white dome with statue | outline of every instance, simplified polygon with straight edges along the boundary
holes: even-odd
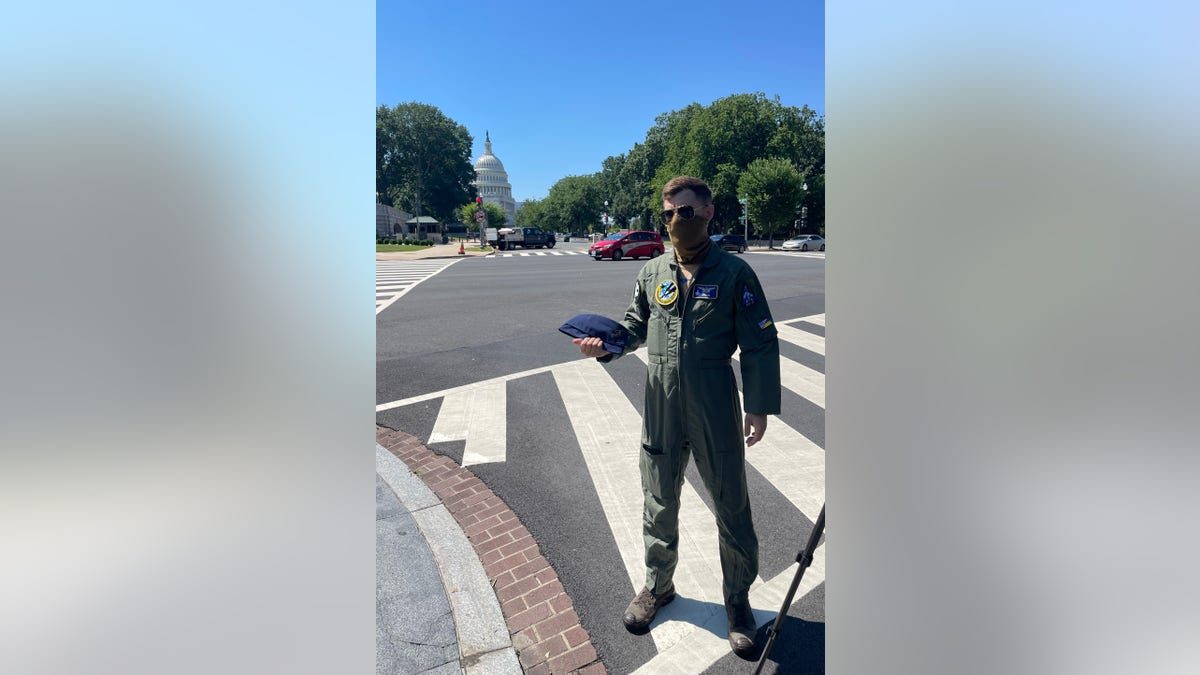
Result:
[[[508,217],[507,226],[515,225],[516,204],[512,196],[512,191],[508,176],[500,159],[493,154],[489,133],[485,130],[485,152],[475,161],[474,166],[476,177],[474,184],[479,195],[485,203],[494,203],[503,208]]]

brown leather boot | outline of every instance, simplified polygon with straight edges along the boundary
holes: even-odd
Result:
[[[675,592],[673,588],[660,595],[656,596],[648,588],[643,587],[627,608],[622,618],[625,625],[630,631],[637,632],[645,631],[651,623],[659,608],[671,602],[675,597]]]
[[[726,602],[727,617],[729,632],[728,638],[732,649],[738,655],[742,657],[752,656],[755,648],[754,641],[757,630],[757,624],[748,601]]]

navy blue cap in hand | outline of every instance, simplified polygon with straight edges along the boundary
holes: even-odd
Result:
[[[596,314],[580,314],[571,318],[558,329],[562,332],[576,338],[597,337],[602,340],[604,349],[613,354],[622,354],[626,345],[627,335],[625,328],[612,319]]]

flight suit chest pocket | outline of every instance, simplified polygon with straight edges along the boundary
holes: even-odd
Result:
[[[690,304],[688,314],[693,326],[707,322],[718,316],[723,312],[728,312],[728,306],[720,287],[716,285],[709,285],[699,284],[693,286],[689,299]]]

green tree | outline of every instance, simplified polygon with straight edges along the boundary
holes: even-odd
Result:
[[[759,230],[766,233],[769,239],[769,247],[773,247],[773,238],[775,230],[786,223],[790,223],[804,198],[804,177],[790,160],[774,158],[753,160],[742,175],[738,184],[739,192],[746,197],[749,217]]]
[[[484,209],[487,214],[487,226],[496,228],[509,227],[515,224],[509,223],[507,213],[500,205],[486,202],[483,205]]]
[[[475,197],[475,190],[471,183],[475,178],[470,154],[473,140],[466,128],[450,119],[434,106],[415,102],[398,104],[393,109],[383,104],[377,108],[377,198],[380,202],[421,215],[430,215],[441,220],[450,220],[460,204]]]
[[[624,228],[636,220],[638,226],[662,231],[656,216],[661,209],[661,189],[668,179],[685,174],[705,179],[713,190],[715,210],[712,231],[727,231],[736,225],[742,209],[738,202],[742,178],[756,159],[775,159],[790,162],[808,186],[785,217],[782,206],[771,227],[777,228],[798,218],[799,209],[807,208],[806,231],[822,231],[824,224],[824,118],[808,107],[783,106],[778,97],[769,98],[763,93],[730,95],[706,106],[696,103],[659,115],[641,143],[635,143],[629,152],[605,158],[596,174],[564,177],[553,186],[546,198],[524,207],[517,222],[550,230],[601,232],[605,199],[609,201],[608,213]],[[760,214],[754,214],[755,222],[765,223]]]
[[[516,225],[523,227],[538,227],[544,229],[555,229],[549,227],[544,218],[542,201],[536,199],[531,198],[524,200],[522,207],[516,214]]]
[[[459,205],[455,214],[459,221],[466,224],[469,233],[477,237],[480,232],[480,223],[475,221],[475,213],[479,207],[475,202]],[[498,228],[507,226],[507,214],[503,208],[496,204],[485,202],[481,205],[487,216],[486,226]]]
[[[646,182],[643,196],[650,211],[658,211],[661,203],[661,186],[672,177],[683,174],[698,176],[707,181],[712,189],[715,208],[714,225],[724,230],[723,224],[734,224],[740,214],[737,187],[741,177],[752,161],[764,158],[788,159],[806,176],[813,178],[824,173],[824,120],[806,105],[800,108],[784,106],[777,97],[769,100],[763,93],[731,95],[706,106],[694,104],[658,117],[655,125],[647,134],[647,146],[655,145],[658,152],[652,154],[653,178]],[[810,225],[823,221],[823,180],[819,180],[820,190],[811,192],[806,199]]]
[[[553,230],[565,230],[571,232],[601,232],[605,229],[601,220],[604,198],[600,179],[597,174],[579,176],[568,176],[557,181],[550,189],[546,198],[541,204],[544,227]]]

